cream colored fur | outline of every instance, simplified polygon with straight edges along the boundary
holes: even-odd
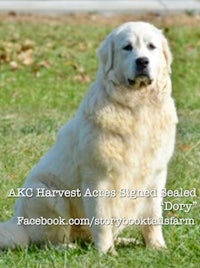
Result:
[[[159,192],[165,185],[167,173],[167,166],[174,149],[175,133],[177,118],[174,102],[171,96],[171,82],[170,78],[171,54],[166,40],[161,31],[150,24],[142,22],[130,22],[122,25],[112,32],[101,45],[99,51],[100,65],[95,82],[91,86],[73,119],[60,129],[56,143],[31,171],[25,182],[24,187],[36,189],[40,187],[48,189],[80,189],[83,194],[86,189],[114,190],[118,192],[123,188],[134,190],[148,190],[155,189]],[[145,217],[158,218],[162,216],[161,197],[129,199],[117,196],[113,198],[96,197],[64,198],[59,197],[51,198],[19,198],[16,203],[14,216],[10,221],[0,224],[0,248],[21,246],[49,241],[54,244],[72,241],[78,237],[86,239],[92,238],[96,247],[102,254],[114,249],[114,239],[125,226],[115,227],[111,225],[75,226],[29,226],[17,225],[17,217],[36,218],[42,216],[48,218],[56,218],[60,216],[66,219],[73,218],[134,218]],[[165,247],[161,225],[143,226],[143,234],[147,246],[158,248]],[[128,85],[128,79],[134,79],[136,74],[135,58],[146,56],[149,60],[149,75],[151,79],[151,84],[142,83],[139,79],[134,86]],[[122,48],[128,43],[132,43],[133,51],[127,51]],[[149,48],[149,42],[153,42],[156,48]]]

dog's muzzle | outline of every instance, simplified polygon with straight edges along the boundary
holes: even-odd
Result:
[[[150,78],[149,71],[149,59],[146,57],[139,57],[138,59],[137,57],[135,64],[136,62],[136,74],[134,78],[135,79],[128,79],[128,82],[130,86],[136,86],[141,87],[149,85],[152,83],[152,79]]]

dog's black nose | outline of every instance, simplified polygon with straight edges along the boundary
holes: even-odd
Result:
[[[149,59],[146,57],[140,57],[136,59],[136,64],[138,68],[143,68],[147,67],[147,66],[149,63]]]

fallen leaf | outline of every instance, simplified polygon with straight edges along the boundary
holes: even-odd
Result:
[[[17,70],[19,67],[18,63],[15,61],[11,61],[10,64],[11,70]]]
[[[35,47],[35,43],[31,40],[28,39],[24,41],[21,46],[21,51],[26,51],[32,49],[36,48]]]
[[[184,144],[180,145],[180,150],[184,152],[189,151],[192,149],[192,146],[188,144]]]
[[[76,75],[74,78],[75,81],[79,81],[86,84],[90,82],[91,80],[89,76],[85,74],[78,74],[80,75]]]
[[[33,51],[30,49],[26,51],[24,51],[18,54],[18,58],[22,64],[27,65],[25,66],[30,65],[34,62],[33,54]]]
[[[35,74],[35,77],[38,78],[42,75],[41,74],[38,70]]]
[[[9,61],[9,57],[7,53],[5,51],[1,53],[0,56],[0,63],[4,63]]]
[[[38,66],[40,67],[49,68],[51,67],[51,63],[48,61],[43,61],[39,62]]]

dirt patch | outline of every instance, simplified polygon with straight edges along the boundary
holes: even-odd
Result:
[[[158,26],[163,27],[167,27],[172,25],[176,25],[199,26],[200,22],[200,14],[169,14],[151,13],[147,13],[138,15],[134,14],[133,15],[129,14],[112,14],[107,13],[103,14],[97,13],[78,13],[62,15],[58,16],[48,15],[22,14],[19,14],[12,12],[8,14],[0,14],[0,21],[12,21],[21,22],[38,23],[61,24],[65,23],[75,25],[86,24],[91,25],[98,24],[96,25],[112,26],[114,27],[124,22],[131,21],[141,20],[146,21],[153,23]]]

